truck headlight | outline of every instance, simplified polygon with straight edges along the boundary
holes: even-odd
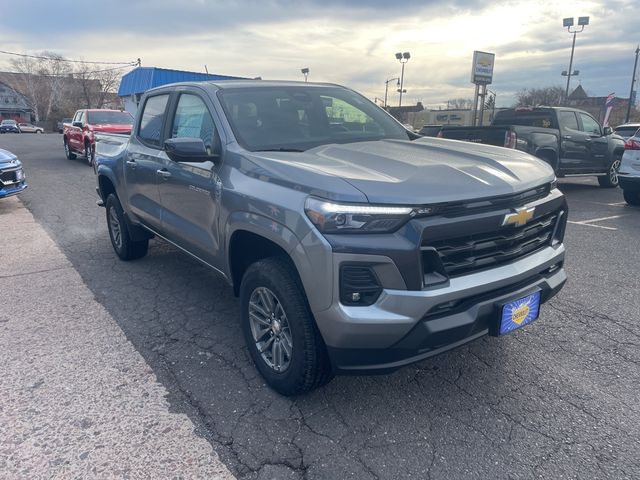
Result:
[[[419,207],[415,208],[409,207],[360,204],[339,204],[312,197],[306,199],[305,210],[308,217],[320,232],[325,233],[388,233],[396,230],[414,216],[431,213],[432,209],[428,207]]]

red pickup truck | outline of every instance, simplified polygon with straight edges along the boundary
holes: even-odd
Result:
[[[102,109],[81,109],[76,112],[71,123],[63,123],[63,138],[65,153],[68,159],[73,160],[79,154],[85,157],[90,166],[94,166],[95,154],[95,142],[94,133],[100,132],[109,133],[122,133],[126,134],[131,132],[133,121],[133,117],[126,111]]]

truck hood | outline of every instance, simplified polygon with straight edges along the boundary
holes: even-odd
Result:
[[[97,125],[92,125],[91,127],[93,132],[118,133],[128,133],[132,131],[133,126],[124,124],[99,124]]]
[[[262,159],[285,162],[291,167],[340,178],[362,192],[371,203],[395,204],[424,204],[478,199],[521,192],[553,180],[554,174],[550,166],[535,157],[516,150],[435,138],[423,138],[415,141],[393,140],[327,145],[308,150],[302,153],[288,152],[252,152]]]
[[[11,167],[16,167],[14,166],[20,165],[20,162],[15,155],[10,152],[6,150],[0,149],[0,169]]]

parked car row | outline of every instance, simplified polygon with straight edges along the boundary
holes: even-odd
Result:
[[[29,123],[19,123],[14,120],[9,119],[5,119],[0,122],[0,133],[35,133],[40,134],[44,133],[44,128],[36,126]]]

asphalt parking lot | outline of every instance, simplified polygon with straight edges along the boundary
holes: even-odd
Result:
[[[242,479],[498,478],[513,479],[544,478],[640,478],[640,303],[640,209],[625,206],[620,189],[601,189],[594,178],[561,180],[561,188],[568,197],[570,212],[566,238],[568,283],[560,295],[543,307],[541,318],[529,327],[501,339],[487,338],[385,376],[340,377],[311,394],[292,399],[279,396],[264,386],[245,349],[237,319],[239,307],[230,287],[214,274],[164,243],[152,240],[148,257],[128,264],[117,260],[109,242],[103,209],[96,206],[94,171],[80,158],[71,162],[64,157],[61,135],[0,135],[0,147],[16,153],[23,162],[30,187],[19,197],[62,250],[98,302],[108,311],[166,388],[173,411],[187,413],[233,474]]]

